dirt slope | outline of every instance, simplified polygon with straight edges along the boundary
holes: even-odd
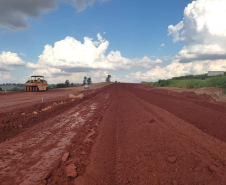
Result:
[[[211,96],[205,94],[199,95],[194,94],[196,93],[190,92],[185,92],[181,93],[171,92],[168,95],[168,91],[159,89],[152,89],[148,90],[150,91],[139,89],[143,87],[140,85],[127,85],[126,87],[128,90],[133,92],[136,96],[149,103],[157,106],[162,108],[166,110],[189,123],[192,124],[205,132],[226,142],[226,136],[225,132],[226,124],[225,126],[226,116],[226,103],[220,102],[215,101]]]
[[[23,108],[29,106],[31,106],[35,104],[42,103],[42,97],[44,101],[44,102],[49,101],[59,101],[68,99],[69,95],[69,94],[73,94],[86,93],[91,90],[95,92],[106,86],[111,85],[111,83],[95,83],[90,85],[90,89],[85,91],[83,86],[71,87],[70,88],[50,89],[49,91],[37,92],[15,92],[3,93],[5,92],[0,93],[0,113],[7,112],[13,110],[17,108]]]

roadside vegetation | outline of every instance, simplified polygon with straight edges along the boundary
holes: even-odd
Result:
[[[186,76],[174,77],[172,79],[164,80],[159,80],[156,82],[146,82],[144,81],[140,83],[142,84],[147,84],[160,87],[170,87],[187,88],[191,89],[193,88],[212,87],[218,87],[226,90],[226,73],[223,74],[225,75],[223,75],[208,77],[207,74],[197,75],[190,75]]]
[[[150,82],[142,81],[141,84],[152,85],[154,85],[154,82]]]
[[[10,91],[15,92],[20,91],[24,91],[24,89],[22,88],[15,87],[6,91]]]
[[[88,85],[92,83],[91,77],[87,78],[86,75],[83,80],[83,85],[89,84]]]
[[[7,91],[11,92],[24,91],[24,88],[12,86],[8,86],[10,87],[3,87],[5,88],[1,87],[0,86],[0,91]]]
[[[106,82],[110,82],[111,75],[108,75],[105,80]]]

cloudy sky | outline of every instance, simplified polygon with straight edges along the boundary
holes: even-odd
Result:
[[[121,0],[26,0],[0,0],[0,83],[9,82],[23,83],[32,75],[44,75],[49,83],[65,82],[67,78],[72,82],[81,83],[84,76],[92,77],[93,82],[104,81],[107,75],[112,74],[112,80],[128,82],[153,81],[184,75],[205,73],[209,70],[226,70],[226,0],[152,0],[133,0],[127,1]]]

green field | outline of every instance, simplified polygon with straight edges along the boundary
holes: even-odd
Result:
[[[0,86],[2,90],[3,91],[7,90],[8,91],[19,91],[23,90],[23,87],[9,86]]]
[[[177,77],[171,78],[173,79],[163,80],[159,80],[156,82],[140,82],[143,84],[149,84],[154,86],[163,87],[172,87],[185,88],[189,88],[189,89],[193,88],[212,87],[217,87],[221,88],[226,89],[226,74],[221,76],[208,77],[207,74],[202,74],[204,75],[192,75]],[[205,79],[203,80],[200,78],[204,77]]]

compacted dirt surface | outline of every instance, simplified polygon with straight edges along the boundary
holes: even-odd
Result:
[[[110,184],[114,185],[133,184],[148,185],[152,184],[167,185],[193,184],[204,185],[226,184],[226,104],[215,100],[206,94],[200,95],[190,92],[178,93],[137,84],[125,84],[117,83],[96,92],[88,93],[84,99],[72,103],[68,102],[69,108],[64,108],[62,112],[35,123],[20,134],[0,143],[0,181],[2,185],[15,184],[61,184],[94,185]],[[60,105],[51,110],[56,112],[64,105]]]
[[[38,103],[49,101],[59,101],[63,100],[63,101],[69,97],[69,94],[75,94],[75,95],[79,93],[85,92],[88,90],[85,90],[83,85],[79,85],[81,86],[74,87],[51,89],[47,91],[37,92],[5,92],[0,92],[0,113],[6,112],[12,110],[16,108],[22,108],[33,105]],[[89,90],[98,91],[100,89],[111,84],[112,83],[95,83],[90,85],[89,86]]]

